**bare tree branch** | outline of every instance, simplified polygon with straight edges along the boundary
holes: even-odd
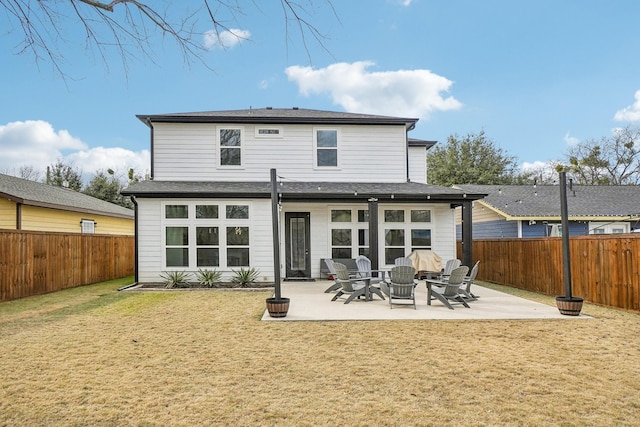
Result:
[[[203,43],[202,18],[219,40],[222,32],[229,31],[235,34],[224,21],[224,15],[230,16],[234,21],[246,14],[243,5],[249,4],[258,12],[261,8],[255,0],[202,0],[200,9],[184,12],[181,16],[169,11],[169,7],[186,7],[179,3],[165,2],[166,10],[146,1],[132,0],[115,0],[110,2],[91,0],[0,0],[0,8],[8,12],[7,16],[15,25],[13,31],[17,29],[21,32],[21,41],[17,47],[17,54],[31,53],[37,62],[49,62],[58,74],[68,77],[63,68],[64,60],[62,44],[73,25],[80,25],[85,35],[85,42],[88,49],[95,48],[105,67],[109,68],[109,51],[116,49],[126,72],[131,61],[139,58],[156,63],[156,56],[153,50],[153,37],[158,34],[178,46],[184,61],[189,66],[197,61],[210,69],[205,56],[207,49]],[[314,42],[327,52],[326,37],[311,19],[315,8],[328,7],[337,20],[337,16],[331,0],[278,0],[281,6],[283,19],[285,23],[285,38],[287,47],[290,41],[289,28],[294,25],[310,60],[310,40]]]

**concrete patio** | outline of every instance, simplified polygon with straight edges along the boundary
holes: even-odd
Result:
[[[517,297],[477,285],[472,288],[473,293],[481,297],[477,301],[470,302],[471,309],[458,304],[454,304],[454,310],[449,309],[437,300],[432,301],[432,306],[427,305],[427,294],[425,282],[421,280],[416,289],[416,311],[411,303],[405,307],[395,304],[391,310],[388,300],[382,300],[375,295],[373,301],[354,300],[348,304],[344,304],[344,297],[332,302],[335,292],[323,293],[334,282],[325,280],[318,280],[314,282],[303,282],[287,281],[282,283],[281,295],[291,299],[288,315],[283,318],[271,318],[266,310],[261,320],[268,321],[316,321],[339,320],[471,320],[504,319],[583,319],[591,317],[585,315],[575,316],[561,315],[556,307]]]

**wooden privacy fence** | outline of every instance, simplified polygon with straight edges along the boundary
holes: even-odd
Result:
[[[585,301],[612,307],[636,311],[640,310],[640,235],[626,234],[599,236],[594,235],[570,237],[570,247],[572,287],[573,296],[583,297]],[[473,240],[473,259],[481,261],[477,279],[553,296],[564,295],[564,276],[562,252],[562,238],[492,239]],[[458,254],[461,254],[461,243],[458,241]]]
[[[0,301],[7,301],[15,299],[113,279],[134,274],[134,237],[130,236],[74,234],[61,233],[5,230],[0,230]]]

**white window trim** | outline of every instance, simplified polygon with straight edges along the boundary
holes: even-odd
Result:
[[[339,170],[341,167],[341,132],[339,128],[331,127],[313,127],[313,170]],[[317,155],[318,149],[325,149],[329,150],[334,148],[317,147],[317,132],[321,130],[328,130],[336,132],[336,145],[335,149],[337,153],[337,159],[336,166],[318,166],[318,157]]]
[[[331,230],[336,229],[351,229],[351,235],[351,258],[355,258],[358,256],[360,247],[359,242],[359,230],[364,229],[368,231],[369,227],[369,222],[358,222],[358,210],[368,210],[368,206],[359,206],[329,205],[327,210],[328,220],[328,227],[329,231],[327,236],[328,240],[329,255],[332,255],[332,251],[334,247],[332,244],[332,234]],[[332,222],[331,217],[332,210],[347,210],[351,211],[351,222]]]
[[[411,253],[413,245],[411,241],[412,235],[412,230],[417,229],[431,230],[431,245],[428,249],[433,250],[436,226],[434,219],[434,213],[433,208],[429,207],[386,205],[379,205],[381,219],[382,217],[381,226],[382,228],[379,240],[379,249],[381,256],[380,264],[388,267],[393,264],[386,264],[386,234],[387,230],[404,230],[404,244],[405,256]],[[411,222],[411,210],[427,210],[431,211],[430,218],[431,222]],[[387,222],[384,220],[385,216],[385,210],[404,210],[404,222]],[[398,246],[389,246],[392,248],[398,248]]]
[[[165,201],[160,204],[161,225],[161,268],[166,271],[183,271],[196,272],[199,268],[208,269],[216,269],[222,271],[230,271],[241,267],[227,267],[227,251],[228,247],[237,248],[249,248],[249,268],[254,264],[253,253],[255,233],[254,216],[254,209],[250,200],[238,200],[175,200]],[[166,262],[166,234],[165,229],[169,226],[188,226],[188,239],[189,267],[167,267]],[[197,267],[196,227],[205,227],[207,226],[218,227],[219,233],[219,267]],[[226,242],[226,233],[227,227],[249,227],[249,246],[228,246]],[[249,205],[249,219],[226,219],[226,209],[227,205]],[[213,204],[218,205],[218,218],[195,218],[195,206],[204,204]],[[165,218],[165,205],[187,205],[188,213],[188,218]]]
[[[216,143],[216,147],[217,167],[224,169],[244,169],[246,161],[245,160],[245,150],[244,148],[246,143],[245,136],[244,127],[240,126],[217,126],[216,129],[215,139]],[[240,130],[240,165],[225,165],[221,164],[221,148],[236,148],[234,147],[227,147],[221,146],[220,141],[220,131],[224,129]]]

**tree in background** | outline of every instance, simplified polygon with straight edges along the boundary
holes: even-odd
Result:
[[[128,196],[124,196],[120,194],[123,189],[140,181],[146,179],[142,175],[136,174],[133,168],[128,170],[126,178],[121,175],[116,173],[113,169],[101,170],[97,171],[96,173],[82,192],[87,195],[132,209],[133,204]]]
[[[61,159],[58,159],[56,163],[47,167],[45,179],[45,183],[51,185],[68,188],[79,192],[82,188],[82,172],[73,167],[73,165],[64,163]]]
[[[190,64],[195,61],[205,64],[204,54],[208,50],[203,41],[205,35],[218,41],[224,48],[224,34],[241,39],[246,37],[243,32],[228,27],[224,22],[237,22],[239,17],[247,14],[243,3],[259,12],[264,5],[254,1],[201,0],[199,9],[191,11],[188,2],[152,2],[137,0],[117,0],[109,1],[87,0],[44,1],[38,0],[0,0],[0,8],[4,8],[11,28],[2,28],[9,32],[20,32],[22,41],[18,47],[18,53],[30,52],[37,61],[44,60],[50,62],[60,75],[65,76],[62,66],[64,56],[58,46],[76,37],[75,32],[77,27],[88,48],[96,49],[97,56],[101,57],[108,68],[108,52],[113,49],[118,53],[126,70],[130,60],[140,57],[155,63],[156,57],[152,47],[159,38],[172,40],[180,50],[185,63]],[[291,26],[298,34],[308,55],[307,38],[311,37],[324,49],[324,36],[310,20],[315,8],[314,3],[325,3],[335,15],[331,0],[278,0],[285,26],[285,38],[288,43]],[[160,35],[158,39],[154,38],[154,34]]]
[[[623,128],[616,129],[611,136],[603,137],[599,140],[592,139],[581,142],[571,147],[567,154],[567,169],[575,183],[589,185],[623,185],[640,183],[640,152],[636,146],[636,143],[640,144],[640,127],[633,127],[629,125]]]
[[[437,146],[428,151],[427,164],[428,182],[434,185],[451,186],[455,184],[516,184],[527,178],[518,173],[516,158],[509,155],[486,137],[482,130],[479,134],[469,134],[462,139],[457,135],[448,136],[446,145],[441,147]]]

